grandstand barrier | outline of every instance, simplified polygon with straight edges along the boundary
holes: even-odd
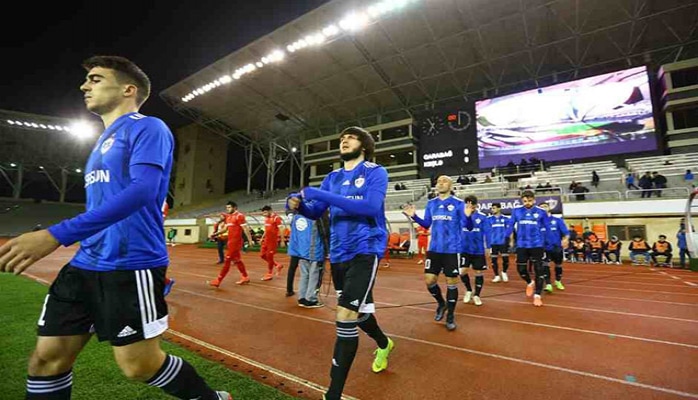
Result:
[[[623,200],[623,194],[619,191],[589,191],[591,192],[579,193],[567,192],[562,195],[565,201],[572,202],[588,201],[611,200]],[[577,196],[584,196],[584,199],[577,199]]]
[[[661,191],[661,197],[685,197],[689,196],[689,189],[685,187],[667,187],[669,188],[655,189],[627,190],[625,193],[625,198],[629,200],[631,199],[640,198],[643,192],[648,192],[656,198],[656,191]]]

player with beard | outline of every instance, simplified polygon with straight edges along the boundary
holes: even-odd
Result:
[[[333,171],[325,177],[319,189],[310,187],[288,197],[287,207],[311,219],[319,219],[329,207],[330,223],[330,259],[335,287],[340,292],[336,314],[336,339],[330,375],[331,383],[324,396],[325,400],[339,400],[357,351],[360,328],[376,341],[378,347],[372,367],[373,372],[381,372],[388,367],[388,357],[394,346],[394,342],[382,332],[374,316],[375,310],[372,295],[379,260],[383,255],[386,247],[388,234],[386,224],[384,205],[388,184],[388,174],[384,167],[368,161],[372,157],[375,147],[374,139],[369,132],[359,127],[348,127],[340,133],[340,156],[343,161],[343,168]]]

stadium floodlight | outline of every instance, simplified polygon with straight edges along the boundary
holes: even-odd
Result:
[[[15,123],[15,122],[11,120],[7,120],[7,123],[11,125],[14,125]]]
[[[18,165],[15,163],[10,163],[11,168],[12,167],[16,167]]]
[[[44,170],[44,167],[43,166],[39,166],[40,171],[41,170]]]
[[[267,56],[271,62],[274,62],[283,60],[285,56],[285,54],[283,51],[279,50],[275,50]]]
[[[339,24],[342,29],[346,31],[357,31],[362,28],[366,26],[369,22],[369,18],[366,14],[360,13],[352,13],[347,16],[341,20]]]
[[[63,128],[59,125],[57,125],[56,128],[58,131],[63,131]]]
[[[329,25],[322,30],[322,34],[327,37],[331,37],[336,35],[340,32],[338,28],[334,25]]]
[[[39,125],[35,123],[31,123],[31,126],[35,128],[38,128],[39,126]]]
[[[52,125],[48,125],[48,129],[53,130],[55,130],[55,127]]]
[[[227,84],[231,82],[232,80],[230,76],[229,75],[225,75],[221,77],[220,80],[223,84]]]
[[[47,129],[47,126],[43,124],[39,124],[39,126],[43,129]]]
[[[88,139],[94,137],[95,131],[91,125],[84,121],[77,121],[72,124],[70,132],[76,137],[80,139]]]
[[[397,157],[393,154],[390,154],[391,159],[392,158],[396,158]]]
[[[292,44],[287,46],[287,50],[291,53],[295,52],[296,50],[295,46]]]
[[[294,153],[296,153],[298,149],[296,148],[298,147],[292,147],[291,151]]]
[[[76,171],[74,172],[78,173],[82,173],[82,170],[79,168],[78,168],[74,170]]]
[[[260,61],[259,61],[255,63],[256,67],[261,68],[265,65]]]

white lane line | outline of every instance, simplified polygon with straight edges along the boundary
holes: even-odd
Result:
[[[402,335],[387,333],[390,336],[414,342],[458,351],[522,364],[529,365],[556,371],[613,382],[625,385],[633,386],[656,391],[673,394],[685,397],[698,399],[698,394],[694,393],[684,392],[668,388],[634,382],[630,382],[620,379],[596,374],[548,364],[542,363],[491,353],[424,340]],[[201,294],[182,289],[175,289],[180,292],[184,292],[193,295],[213,299],[238,305],[271,312],[314,321],[326,324],[334,324],[334,322],[290,313],[250,304],[240,302]]]
[[[285,372],[265,364],[256,361],[236,353],[234,353],[209,343],[190,336],[180,332],[169,329],[168,333],[200,346],[238,360],[290,381],[321,393],[325,393],[328,388],[313,382]],[[343,399],[350,400],[358,400],[357,398],[346,395],[343,395]]]

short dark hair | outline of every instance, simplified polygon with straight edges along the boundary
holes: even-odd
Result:
[[[126,58],[118,56],[93,56],[84,61],[82,65],[85,70],[89,71],[93,68],[99,67],[114,70],[119,80],[127,82],[136,86],[137,90],[136,100],[139,107],[144,103],[149,96],[151,91],[151,82],[147,75],[134,63]]]
[[[261,208],[261,211],[272,211],[272,207],[270,205],[266,205]]]
[[[474,195],[469,195],[464,198],[465,203],[470,203],[476,205],[478,202],[478,200],[476,196]]]
[[[526,190],[522,192],[521,197],[524,198],[526,197],[535,198],[535,195],[533,191],[529,190]]]
[[[660,240],[662,238],[666,239],[668,237],[666,235],[662,234],[660,234],[659,236]]]
[[[232,201],[228,201],[226,205],[228,205],[234,208],[237,208],[238,207],[236,202]]]
[[[339,136],[340,140],[344,135],[356,135],[358,139],[361,143],[364,151],[364,157],[367,161],[369,159],[373,156],[375,149],[375,142],[373,136],[366,130],[360,127],[353,126],[344,129]]]
[[[492,203],[491,207],[496,207],[501,208],[501,203],[496,202],[498,203]]]

